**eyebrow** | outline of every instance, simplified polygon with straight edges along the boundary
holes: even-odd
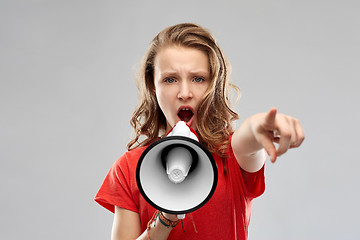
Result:
[[[210,74],[209,71],[203,70],[196,70],[192,71],[189,71],[190,74],[195,75],[199,74],[200,75],[208,75]],[[160,73],[161,76],[168,75],[172,75],[177,74],[177,71],[173,71],[169,70],[170,71],[164,71]]]
[[[205,75],[209,75],[209,71],[203,70],[198,70],[194,71],[190,71],[191,74],[198,74]]]

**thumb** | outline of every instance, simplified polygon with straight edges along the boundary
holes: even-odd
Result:
[[[277,157],[277,151],[275,146],[273,142],[268,138],[264,135],[260,137],[259,141],[268,155],[269,155],[271,162],[274,163],[276,161]]]

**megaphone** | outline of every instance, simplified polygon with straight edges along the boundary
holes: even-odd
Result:
[[[137,166],[136,173],[136,177],[138,188],[141,194],[148,203],[156,209],[166,213],[178,215],[178,218],[183,218],[186,214],[194,211],[200,208],[208,202],[214,193],[218,182],[218,174],[216,164],[214,159],[210,152],[200,143],[196,134],[185,122],[179,121],[166,137],[156,141],[146,148],[140,157]]]

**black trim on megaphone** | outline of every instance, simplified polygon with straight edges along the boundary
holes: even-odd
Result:
[[[178,215],[181,214],[186,214],[194,211],[200,208],[206,204],[210,200],[214,193],[216,189],[218,181],[218,173],[216,164],[214,159],[210,152],[201,144],[199,142],[192,139],[188,137],[180,136],[170,136],[160,139],[153,143],[148,147],[146,148],[140,157],[137,166],[136,173],[136,177],[137,185],[141,194],[144,198],[150,205],[156,209],[166,213]],[[140,178],[140,174],[141,166],[143,162],[145,157],[153,148],[159,144],[163,143],[172,140],[178,140],[190,142],[190,143],[195,145],[201,149],[205,153],[209,160],[211,164],[213,172],[214,177],[212,186],[210,191],[206,198],[202,202],[191,208],[184,210],[178,211],[170,209],[167,209],[158,205],[151,200],[149,198],[146,194],[142,186]],[[194,150],[189,151],[194,153]],[[172,145],[177,145],[176,143]],[[179,145],[184,145],[183,143]],[[190,195],[186,197],[191,197]],[[191,147],[187,147],[187,149],[189,148]],[[161,159],[158,160],[161,161]]]

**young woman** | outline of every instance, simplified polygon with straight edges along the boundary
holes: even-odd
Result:
[[[252,200],[262,194],[265,190],[264,177],[264,165],[267,154],[272,162],[291,148],[299,147],[304,139],[304,132],[298,119],[279,113],[274,108],[264,113],[257,114],[246,119],[235,132],[232,127],[232,121],[238,118],[237,114],[229,108],[228,87],[235,87],[229,83],[229,66],[224,55],[213,37],[208,31],[196,24],[180,24],[164,29],[154,38],[144,58],[137,78],[140,100],[131,120],[136,136],[128,145],[128,151],[114,163],[95,198],[98,203],[114,213],[112,240],[125,239],[247,239],[248,227],[250,219]],[[179,120],[186,121],[188,125],[196,131],[202,144],[213,154],[218,170],[218,184],[213,196],[203,207],[191,213],[191,217],[186,217],[183,221],[183,228],[179,226],[177,216],[165,213],[159,213],[143,199],[136,184],[136,167],[140,156],[149,144],[164,136]],[[273,144],[278,142],[278,148]]]

